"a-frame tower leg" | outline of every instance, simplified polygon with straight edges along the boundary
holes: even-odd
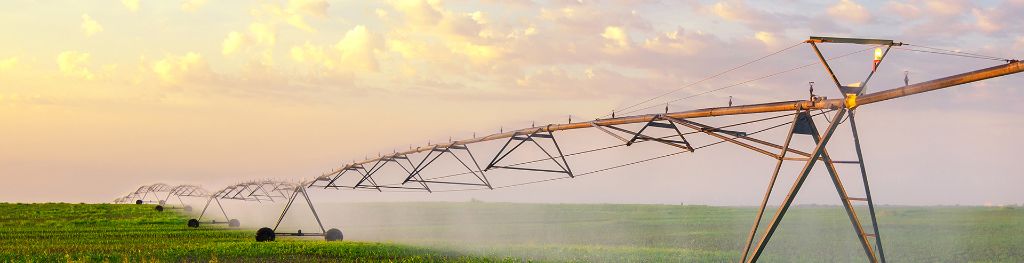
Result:
[[[343,237],[342,233],[339,229],[333,228],[326,231],[324,227],[307,192],[306,192],[304,184],[298,184],[295,188],[288,200],[273,228],[264,227],[258,230],[256,234],[256,241],[271,241],[275,240],[276,236],[322,236],[328,241],[341,241]],[[300,194],[302,195],[311,211],[321,231],[316,233],[305,233],[300,230],[293,233],[277,233],[276,231],[282,222],[284,218]]]
[[[839,109],[833,120],[823,134],[820,141],[817,142],[815,149],[807,160],[797,178],[791,187],[787,195],[778,209],[767,227],[766,232],[758,242],[751,255],[747,258],[747,262],[756,262],[761,255],[783,218],[795,199],[796,195],[804,184],[814,165],[821,156],[825,148],[846,112],[845,108]]]
[[[856,111],[851,111],[849,118],[850,125],[854,142],[855,150],[858,158],[857,163],[861,172],[861,177],[863,184],[865,196],[874,233],[875,245],[880,262],[885,263],[886,261],[877,220],[874,204],[870,189],[864,160],[861,147],[855,119]]]
[[[764,213],[767,203],[769,200],[782,166],[785,161],[785,157],[787,153],[795,130],[802,117],[807,115],[806,111],[801,111],[794,115],[793,123],[788,132],[785,140],[782,146],[781,152],[778,156],[776,164],[761,203],[756,217],[744,247],[741,262],[745,262],[751,245],[756,234]]]
[[[279,227],[285,216],[290,209],[295,200],[300,193],[303,196],[308,206],[311,210],[318,225],[321,230],[321,234],[326,232],[318,215],[308,195],[305,191],[303,186],[296,186],[296,187],[283,210],[273,229],[276,231],[278,227]]]
[[[744,246],[741,262],[756,262],[761,255],[784,216],[793,203],[797,194],[817,161],[821,160],[825,165],[827,171],[853,227],[859,242],[870,262],[885,262],[879,235],[877,222],[864,167],[862,153],[860,149],[859,140],[851,111],[844,108],[838,110],[827,129],[820,135],[812,120],[807,112],[798,113],[788,134],[777,162],[754,223]],[[767,228],[755,247],[753,242],[760,224],[764,211],[773,189],[783,161],[795,159],[784,157],[794,134],[807,134],[811,136],[816,145],[813,154],[805,160],[804,166],[790,190],[767,227]],[[834,161],[828,153],[826,147],[835,131],[842,122],[845,113],[850,113],[851,128],[853,129],[854,141],[858,155],[858,161]],[[861,178],[864,182],[866,198],[854,198],[849,196],[843,184],[835,167],[835,163],[859,163],[861,171]],[[854,201],[867,201],[871,220],[873,233],[867,233],[861,223],[852,203]],[[869,237],[874,237],[875,245],[871,244]]]

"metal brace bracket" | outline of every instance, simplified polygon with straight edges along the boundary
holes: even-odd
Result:
[[[483,169],[480,168],[479,163],[467,145],[457,145],[456,144],[445,146],[436,146],[428,152],[426,156],[416,165],[412,165],[411,161],[408,162],[414,168],[411,170],[407,170],[408,174],[403,184],[410,182],[415,182],[419,183],[425,187],[429,184],[469,185],[472,186],[483,186],[493,190],[493,188]],[[423,171],[445,154],[448,154],[461,164],[466,169],[468,173],[473,175],[480,183],[471,183],[446,180],[426,179],[421,175]],[[466,152],[470,160],[465,160],[457,154],[455,150]],[[473,167],[470,166],[468,162],[472,163]]]
[[[515,132],[495,155],[484,170],[488,170],[496,168],[541,172],[562,173],[566,174],[571,178],[575,176],[567,162],[565,156],[550,129],[546,128],[537,128],[530,132],[526,133],[522,132]],[[558,166],[561,170],[531,168],[512,166],[507,166],[499,165],[499,162],[505,158],[521,146],[527,142],[531,142],[546,155],[548,160],[550,160]],[[535,140],[535,138],[549,139],[554,146],[557,157],[551,154],[548,150]],[[514,141],[520,141],[510,148],[508,146]]]
[[[693,153],[694,149],[682,133],[675,124],[667,119],[662,115],[656,115],[636,132],[610,125],[606,127],[628,134],[632,135],[632,138],[627,140],[624,138],[610,131],[605,129],[601,126],[591,123],[591,125],[598,128],[608,134],[623,141],[625,145],[630,146],[637,142],[650,141],[654,141],[682,149]],[[655,137],[642,134],[649,127],[661,128],[674,130],[679,139],[675,140],[666,139],[666,137]],[[667,121],[665,124],[658,121]]]

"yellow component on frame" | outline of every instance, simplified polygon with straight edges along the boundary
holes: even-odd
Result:
[[[849,109],[853,109],[857,107],[857,94],[846,94],[845,100],[844,102],[845,106]]]

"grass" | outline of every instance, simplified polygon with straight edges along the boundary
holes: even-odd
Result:
[[[435,261],[456,262],[479,262],[512,261],[500,259],[471,257],[450,251],[436,251],[420,247],[395,244],[352,242],[321,242],[302,240],[285,240],[269,243],[253,242],[254,230],[231,230],[215,227],[187,228],[184,224],[186,217],[175,213],[158,213],[149,205],[69,204],[51,204],[0,204],[0,262],[19,261],[52,262],[56,261],[121,262],[160,261],[236,261],[240,262],[263,261],[312,261],[411,262]]]
[[[131,261],[214,261],[237,262],[267,261],[358,262],[519,262],[523,261],[560,262],[736,262],[755,209],[746,207],[676,206],[670,205],[607,205],[468,203],[383,203],[375,204],[320,205],[321,215],[332,222],[340,222],[347,238],[374,242],[327,242],[305,239],[283,239],[270,243],[253,242],[254,230],[232,230],[216,227],[187,228],[183,225],[188,216],[168,212],[157,213],[148,205],[69,204],[0,204],[0,262],[15,261]],[[1024,209],[988,207],[881,207],[879,213],[887,258],[894,262],[1024,262]],[[768,262],[863,262],[864,256],[852,235],[849,222],[841,208],[830,206],[800,206],[791,211],[762,258]]]

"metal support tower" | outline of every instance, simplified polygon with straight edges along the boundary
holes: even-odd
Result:
[[[256,241],[271,241],[275,240],[276,236],[323,236],[326,241],[342,241],[343,235],[339,229],[333,228],[329,230],[325,229],[319,216],[316,211],[312,202],[305,189],[307,186],[303,183],[295,185],[287,204],[286,204],[273,228],[262,228],[257,231],[256,236]],[[296,232],[277,233],[278,228],[295,201],[301,193],[311,211],[320,229],[320,232],[312,233],[305,233],[300,230]]]
[[[866,255],[871,262],[885,262],[874,206],[869,186],[858,134],[856,130],[854,112],[846,109],[839,109],[823,133],[816,127],[808,111],[802,111],[797,114],[783,145],[783,149],[788,149],[794,135],[809,135],[816,146],[810,157],[804,158],[785,157],[787,150],[782,151],[779,156],[753,224],[745,244],[741,261],[746,262],[756,262],[761,255],[789,209],[817,161],[822,161],[827,171],[853,227],[854,232]],[[784,161],[803,161],[804,165],[779,208],[775,212],[763,234],[755,245],[754,241],[768,201],[774,188]],[[857,160],[849,161],[839,161],[832,159],[826,148],[834,133],[844,121],[846,113],[853,134],[855,148],[857,152]],[[865,197],[850,197],[842,181],[836,168],[836,164],[858,164],[865,193]],[[854,201],[866,202],[871,221],[871,228],[872,232],[868,232],[862,223],[854,207]],[[869,239],[874,238],[874,245]]]
[[[226,214],[226,211],[219,200],[219,196],[215,195],[211,195],[208,199],[200,215],[196,220],[200,222],[208,209],[211,203],[215,202],[222,213],[225,219],[224,223],[225,222],[230,222],[231,218]],[[214,220],[212,223],[216,224],[217,222]]]
[[[886,262],[874,206],[872,199],[858,133],[855,124],[855,114],[857,96],[862,95],[866,89],[867,84],[892,46],[899,46],[903,44],[890,40],[816,37],[811,37],[808,42],[836,86],[846,99],[844,107],[838,109],[824,132],[820,134],[807,109],[798,112],[783,145],[783,150],[779,157],[742,252],[741,262],[756,262],[763,252],[817,161],[821,160],[829,174],[841,202],[850,220],[859,243],[870,262]],[[872,69],[863,82],[843,86],[818,48],[817,43],[840,43],[878,45],[887,47],[884,52],[876,52],[876,58]],[[754,239],[758,232],[761,220],[784,161],[804,161],[804,165],[779,208],[776,211],[758,242],[754,246]],[[826,147],[832,136],[847,114],[857,155],[857,161],[834,161],[828,153]],[[835,167],[836,164],[858,164],[866,197],[850,197]],[[812,155],[807,158],[785,158],[794,134],[809,135],[816,145]],[[871,221],[871,232],[866,231],[858,216],[853,204],[854,201],[866,202]],[[874,238],[874,245],[869,239]]]
[[[289,200],[275,224],[275,227],[272,229],[276,232],[277,228],[279,227],[285,216],[290,209],[295,200],[300,193],[302,195],[311,211],[321,231],[320,233],[306,233],[306,234],[299,232],[300,237],[302,235],[313,236],[317,234],[321,235],[326,232],[318,215],[304,187],[300,184],[301,185],[296,186]],[[288,233],[277,233],[279,235],[286,234]]]

